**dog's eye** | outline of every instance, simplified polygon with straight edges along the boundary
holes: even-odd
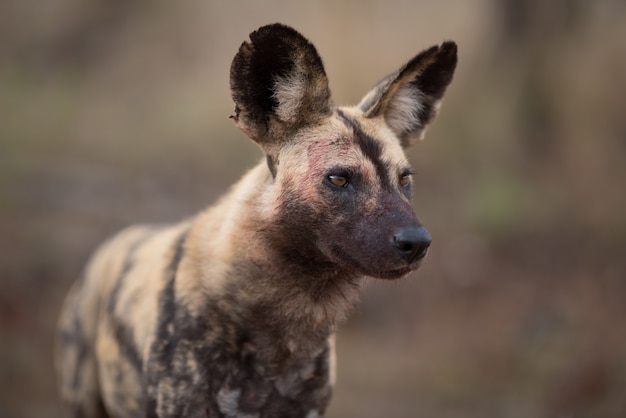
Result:
[[[346,187],[348,183],[348,181],[346,177],[338,175],[330,175],[329,174],[328,179],[334,186],[341,187]]]
[[[402,187],[407,186],[410,182],[412,173],[408,172],[402,174],[399,179],[399,182]]]

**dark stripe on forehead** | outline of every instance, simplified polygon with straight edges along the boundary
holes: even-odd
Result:
[[[337,114],[347,127],[353,130],[355,142],[359,147],[364,156],[372,162],[381,181],[383,187],[392,187],[389,177],[390,166],[382,160],[382,147],[381,143],[371,136],[364,132],[357,121],[345,115],[341,110],[337,109]]]

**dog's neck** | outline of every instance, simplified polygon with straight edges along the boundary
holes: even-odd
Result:
[[[270,230],[261,213],[263,194],[271,180],[267,166],[263,163],[246,175],[218,205],[202,215],[192,228],[189,239],[194,240],[199,244],[190,247],[201,249],[190,256],[195,272],[192,276],[198,278],[204,294],[222,298],[220,304],[231,304],[223,309],[239,327],[252,330],[253,338],[272,340],[276,351],[268,357],[288,355],[296,359],[311,357],[324,347],[329,336],[333,333],[338,322],[345,318],[357,301],[361,279],[353,273],[344,270],[329,262],[319,253],[311,249],[295,249],[279,238],[286,233],[273,223]],[[189,296],[202,305],[201,298]]]
[[[279,339],[294,357],[312,356],[334,331],[337,324],[348,315],[358,298],[361,279],[316,270],[313,274],[304,273],[303,266],[283,266],[281,272],[271,271],[269,275],[263,266],[251,267],[253,274],[259,274],[243,279],[253,286],[259,286],[264,291],[256,293],[250,305],[254,316],[253,321],[257,321],[258,328],[267,330]]]

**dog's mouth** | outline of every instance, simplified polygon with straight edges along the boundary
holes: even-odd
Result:
[[[372,272],[366,273],[367,276],[379,279],[388,280],[394,280],[402,278],[413,272],[417,270],[421,264],[421,261],[414,264],[406,267],[396,269],[379,271]]]
[[[348,254],[346,251],[340,248],[334,248],[334,258],[336,261],[341,260],[340,262],[351,270],[362,275],[374,278],[386,280],[395,280],[406,276],[420,267],[423,259],[414,260],[414,261],[407,265],[401,266],[390,266],[387,269],[383,262],[379,263],[375,266],[376,262],[371,265],[366,265]]]

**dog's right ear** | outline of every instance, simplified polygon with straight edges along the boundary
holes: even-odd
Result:
[[[280,23],[264,26],[250,34],[250,42],[246,41],[242,44],[231,65],[230,76],[231,94],[236,106],[232,117],[240,129],[269,153],[274,148],[279,147],[299,130],[316,123],[331,113],[331,103],[328,82],[321,59],[313,45],[295,30]]]

